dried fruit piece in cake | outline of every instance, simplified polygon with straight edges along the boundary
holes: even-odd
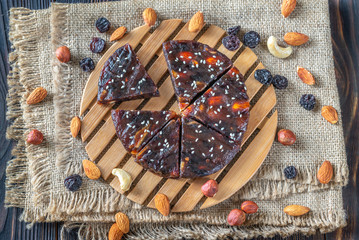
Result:
[[[154,96],[158,96],[159,94],[157,87],[146,71],[144,67],[140,62],[135,53],[129,44],[126,44],[114,52],[105,63],[100,76],[98,86],[98,102],[101,103],[117,102],[142,98],[148,98]]]
[[[243,81],[243,77],[237,68],[233,67],[229,71],[190,106],[183,112],[183,114],[192,118],[195,118],[199,121],[237,142],[238,145],[241,141],[244,133],[246,131],[249,117],[249,99],[246,93],[246,88]]]
[[[207,127],[200,123],[187,117],[182,117],[182,128],[181,151],[180,174],[182,178],[191,178],[204,176],[212,174],[218,171],[228,164],[234,157],[239,150],[239,145],[235,144],[235,142],[223,136],[219,133],[212,129]]]
[[[169,121],[175,117],[176,113],[172,111],[150,111],[128,110],[121,110],[117,109],[111,111],[112,118],[116,131],[118,137],[127,151],[135,155],[144,147],[146,143],[162,129],[166,124]]]
[[[186,41],[182,40],[180,41],[170,41],[163,43],[163,50],[171,77],[171,78],[179,104],[181,110],[185,109],[191,102],[194,97],[199,93],[205,90],[207,86],[216,80],[233,65],[231,61],[223,54],[205,44],[194,41]]]
[[[179,178],[179,156],[180,126],[180,119],[175,120],[171,120],[157,135],[153,137],[147,145],[137,154],[135,161],[140,164],[145,168],[163,177],[170,178]]]

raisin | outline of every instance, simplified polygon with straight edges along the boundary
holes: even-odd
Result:
[[[66,178],[65,177],[64,183],[65,187],[69,190],[72,191],[76,191],[81,187],[82,183],[82,177],[80,175],[76,174],[70,176]]]
[[[260,36],[257,32],[253,31],[249,31],[251,32],[247,32],[244,36],[244,45],[248,46],[250,48],[255,48],[260,42]]]
[[[287,179],[292,179],[296,177],[297,173],[297,171],[295,167],[293,166],[289,166],[284,169],[284,174]]]
[[[102,17],[98,19],[97,20],[95,24],[96,27],[99,32],[102,33],[107,32],[110,28],[110,23],[106,18]]]
[[[91,72],[95,67],[93,60],[90,58],[85,58],[81,60],[80,63],[80,67],[81,67],[83,71],[87,72]]]
[[[227,32],[229,36],[230,35],[236,36],[239,32],[241,28],[240,26],[236,26],[228,28]]]
[[[105,46],[105,40],[101,38],[94,37],[91,42],[90,45],[90,50],[94,53],[100,53],[104,50]]]
[[[270,85],[272,83],[272,79],[273,79],[270,71],[266,69],[259,69],[257,70],[256,70],[254,75],[255,79],[259,81],[261,83],[265,85]]]
[[[288,82],[287,78],[283,77],[285,76],[275,75],[273,78],[272,82],[274,87],[278,89],[284,89],[288,87]]]
[[[223,45],[228,49],[228,50],[233,51],[239,48],[240,44],[240,41],[238,37],[233,35],[231,35],[224,37],[222,40]]]
[[[304,94],[300,99],[300,104],[303,108],[307,110],[311,110],[314,109],[316,102],[316,101],[315,97],[311,94]]]

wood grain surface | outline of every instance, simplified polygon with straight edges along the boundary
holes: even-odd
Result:
[[[359,120],[358,98],[359,90],[359,1],[355,0],[329,0],[332,36],[336,76],[339,93],[343,119],[344,134],[350,172],[350,178],[349,185],[345,187],[343,192],[344,204],[348,214],[348,225],[344,228],[328,234],[323,235],[318,233],[310,237],[306,237],[298,234],[285,239],[309,239],[318,240],[341,239],[345,240],[350,239],[354,240],[359,239],[359,228],[356,226],[358,218],[359,210],[357,178],[359,159],[359,129],[358,131]],[[0,0],[0,7],[1,14],[0,21],[0,98],[0,240],[17,239],[21,240],[28,239],[60,239],[60,235],[61,223],[43,223],[35,224],[34,227],[28,230],[24,223],[18,221],[22,209],[12,208],[6,209],[3,207],[5,174],[6,161],[11,158],[10,152],[14,143],[10,142],[5,139],[6,126],[9,124],[5,119],[6,105],[5,100],[7,92],[6,76],[8,71],[7,57],[11,47],[8,41],[8,10],[12,7],[25,7],[33,9],[47,8],[50,4],[51,0]],[[62,0],[56,2],[100,2],[91,0]],[[76,230],[66,234],[66,239],[76,239]],[[270,239],[282,239],[278,236]]]

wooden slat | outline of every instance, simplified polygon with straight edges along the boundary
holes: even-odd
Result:
[[[250,68],[255,62],[257,60],[257,56],[255,55],[253,51],[246,47],[245,49],[239,56],[235,61],[234,64],[239,70],[244,76]]]

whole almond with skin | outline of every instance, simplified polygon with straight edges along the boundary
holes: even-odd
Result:
[[[121,232],[126,233],[130,232],[129,231],[129,219],[126,214],[122,213],[123,212],[119,212],[115,215],[116,223]]]
[[[241,211],[242,209],[245,213],[250,214],[256,213],[258,210],[258,206],[255,202],[251,201],[244,201],[241,205]]]
[[[151,27],[151,26],[155,25],[155,23],[157,19],[157,15],[154,9],[150,8],[146,8],[143,13],[143,17],[144,21],[147,25]]]
[[[296,6],[296,0],[283,0],[281,8],[281,12],[284,17],[285,18],[286,18],[292,13]]]
[[[86,175],[89,179],[96,180],[100,178],[101,174],[100,170],[95,163],[86,159],[82,161],[84,171]]]
[[[69,62],[71,58],[71,54],[69,48],[65,46],[60,46],[62,47],[57,48],[55,54],[57,58],[60,62],[65,63]]]
[[[304,83],[309,85],[313,85],[315,84],[315,80],[312,74],[306,69],[302,67],[298,66],[297,69],[297,73],[299,77],[302,81]]]
[[[34,129],[30,131],[28,135],[26,140],[28,144],[38,145],[42,143],[43,141],[43,134],[39,131],[35,129]]]
[[[34,89],[27,98],[26,102],[30,105],[38,103],[45,99],[45,98],[47,95],[47,90],[41,87],[38,87]]]
[[[325,184],[329,183],[333,176],[333,168],[330,162],[325,160],[319,169],[317,173],[317,179],[318,179],[320,183]]]
[[[196,32],[203,28],[204,22],[203,13],[200,11],[199,11],[190,19],[188,28],[189,32]]]
[[[169,200],[167,196],[161,193],[159,193],[155,196],[154,200],[155,206],[158,211],[164,216],[168,216],[170,212],[170,205]]]
[[[335,108],[331,106],[323,106],[321,112],[322,116],[329,122],[333,124],[336,124],[338,121],[338,114]]]
[[[295,46],[299,46],[308,42],[309,38],[307,35],[301,33],[295,32],[289,32],[284,35],[284,41],[289,45]]]
[[[123,233],[119,228],[117,225],[117,223],[114,223],[111,227],[108,234],[108,240],[120,240],[122,238],[123,234]]]
[[[76,116],[77,117],[72,118],[70,126],[71,133],[74,138],[76,138],[81,128],[81,122],[80,118]]]
[[[287,214],[291,216],[300,216],[305,214],[309,212],[310,210],[309,208],[304,206],[298,205],[288,205],[290,206],[286,206],[283,211]]]
[[[127,31],[127,28],[123,26],[122,26],[118,28],[112,33],[112,34],[110,38],[110,41],[115,41],[120,39],[124,36]]]

